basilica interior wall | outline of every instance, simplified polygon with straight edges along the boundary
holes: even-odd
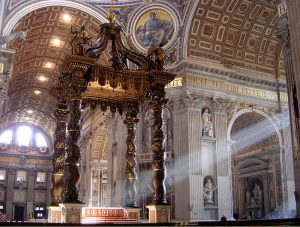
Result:
[[[157,36],[143,36],[139,25],[146,26],[146,16],[154,13],[160,21],[164,16],[167,21],[164,28],[167,34],[164,43],[167,54],[167,70],[176,73],[178,77],[165,88],[169,101],[164,110],[166,159],[167,171],[166,185],[168,202],[172,205],[172,219],[181,220],[219,220],[223,215],[229,218],[236,217],[243,219],[286,217],[292,216],[295,209],[293,159],[288,113],[288,104],[282,58],[275,55],[278,42],[275,38],[276,30],[276,8],[265,3],[253,4],[261,9],[256,17],[252,18],[250,1],[239,1],[235,9],[231,8],[227,1],[209,1],[185,1],[182,7],[175,1],[160,2],[139,7],[135,11],[133,7],[119,5],[116,10],[117,20],[128,34],[133,34],[132,44],[145,54],[150,39],[156,40]],[[123,122],[124,116],[87,108],[83,113],[81,147],[81,164],[80,199],[89,206],[125,206],[126,127]],[[0,150],[5,155],[0,161],[0,170],[5,170],[7,174],[5,180],[0,180],[0,212],[2,204],[9,220],[13,218],[16,207],[24,207],[23,216],[31,215],[35,207],[44,207],[50,203],[50,157],[43,159],[32,159],[35,164],[24,166],[31,158],[24,158],[21,153],[9,148]],[[149,127],[152,123],[151,113],[146,103],[140,109],[139,116],[140,120],[137,131],[137,169],[139,178],[137,184],[138,204],[141,209],[141,217],[148,217],[146,206],[152,202],[152,170],[151,131]],[[13,6],[7,15],[4,31],[6,36],[14,29],[24,29],[40,20],[33,15],[43,15],[43,11],[49,11],[55,21],[61,23],[61,17],[56,12],[71,12],[78,17],[75,21],[79,25],[83,20],[90,29],[89,34],[96,37],[98,23],[106,21],[104,7],[92,1],[85,13],[80,10],[80,2],[76,1],[65,7],[57,7],[47,0],[46,7],[36,6],[40,11],[23,10],[15,16],[33,19],[28,24],[23,21],[16,25],[10,19],[14,13]],[[4,112],[9,112],[0,122],[2,126],[6,125],[13,119],[24,121],[24,112],[16,105],[21,96],[26,104],[30,101],[29,91],[13,94],[4,102],[8,90],[7,71],[12,72],[13,53],[0,53],[0,115]],[[38,72],[44,65],[42,57],[26,62],[26,51],[32,50],[32,44],[22,46],[21,42],[10,45],[21,49],[16,66],[16,76],[24,76],[32,67]],[[36,113],[37,119],[30,119],[49,130],[49,134],[53,137],[54,125],[45,111]],[[37,169],[47,172],[47,180],[41,187],[36,185],[35,181]],[[65,32],[65,26],[60,25],[50,34],[51,29],[40,35],[45,39]],[[26,184],[17,185],[17,171],[25,171],[28,178]],[[267,120],[273,131],[269,134],[260,123]],[[47,47],[43,46],[42,50],[49,53],[58,53]],[[16,78],[12,83],[12,89],[20,86]],[[109,62],[108,53],[104,53],[102,62]],[[28,40],[34,44],[34,35],[29,34]],[[53,108],[50,100],[47,106],[49,113]],[[59,57],[53,57],[54,62],[60,62]],[[44,111],[43,101],[38,104]],[[244,141],[237,143],[243,134]],[[70,50],[67,44],[63,50]],[[57,71],[48,69],[54,75]],[[30,190],[35,190],[34,194],[29,194]],[[249,145],[239,147],[240,143]],[[0,17],[0,24],[4,21]]]

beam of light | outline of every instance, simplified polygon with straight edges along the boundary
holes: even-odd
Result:
[[[175,153],[175,166],[173,170],[167,170],[167,172],[174,171],[175,179],[174,185],[177,191],[176,193],[177,195],[182,193],[183,196],[188,188],[182,185],[186,185],[191,184],[190,179],[191,175],[197,174],[204,179],[205,175],[213,174],[216,170],[214,169],[216,164],[216,160],[209,160],[211,156],[205,156],[205,152],[196,150],[191,150],[188,152],[183,152],[186,146],[189,146],[183,137],[183,139],[180,144],[178,142],[177,146],[182,146],[179,152],[181,155]],[[224,155],[223,160],[218,160],[218,162],[226,161],[231,158],[232,152],[238,152],[242,151],[275,134],[277,137],[276,131],[270,120],[264,117],[262,118],[265,119],[259,122],[249,125],[249,127],[242,129],[235,133],[231,134],[231,140],[235,141],[234,147],[234,151],[228,152],[228,155]],[[288,110],[286,112],[272,116],[271,118],[275,123],[279,118],[282,125],[277,125],[278,129],[280,130],[288,128],[290,123]],[[191,202],[191,198],[185,198],[182,200],[186,200],[186,204],[180,204],[183,206],[187,206],[187,208],[190,212],[198,212],[196,206]],[[200,167],[195,167],[195,160],[199,160],[199,152],[201,157],[201,163],[199,163]],[[149,190],[144,190],[149,194],[142,194],[148,196],[152,196],[153,191]],[[203,168],[203,164],[206,164],[205,169],[212,170],[208,173],[204,173]],[[149,176],[149,182],[152,182],[152,177]],[[198,196],[203,196],[200,191]],[[214,179],[217,187],[217,179]],[[205,214],[198,214],[199,217]],[[186,194],[191,194],[191,190]],[[199,200],[203,202],[203,197]],[[281,168],[283,169],[286,167],[282,166]],[[215,201],[216,205],[219,202]],[[215,200],[217,197],[215,193]],[[280,206],[276,208],[281,209]],[[222,144],[222,141],[218,141]],[[200,184],[204,184],[201,181]],[[227,174],[230,176],[230,173]],[[223,133],[227,133],[227,131]],[[220,193],[216,191],[216,193]]]
[[[267,119],[263,119],[265,120],[259,122],[255,124],[253,124],[246,128],[240,130],[232,134],[231,135],[231,139],[234,143],[234,152],[238,152],[244,150],[249,147],[275,134],[276,134],[276,132],[273,126],[269,120]],[[283,113],[272,116],[272,118],[275,122],[279,117],[283,119],[281,119],[281,125],[278,125],[279,130],[282,130],[290,126],[289,114],[290,113],[286,112]]]

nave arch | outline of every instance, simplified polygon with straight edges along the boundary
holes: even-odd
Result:
[[[276,114],[271,115],[257,108],[248,108],[238,111],[228,123],[228,134],[229,147],[231,158],[233,195],[234,207],[234,216],[243,219],[253,219],[283,217],[286,213],[288,205],[287,201],[285,172],[286,168],[285,158],[283,154],[284,139],[282,135],[284,129],[279,127]]]

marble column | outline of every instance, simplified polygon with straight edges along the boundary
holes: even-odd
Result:
[[[213,98],[213,106],[215,121],[214,119],[215,125],[216,147],[217,180],[218,192],[218,219],[220,219],[223,215],[228,218],[232,218],[233,214],[232,213],[233,209],[232,186],[232,182],[231,177],[232,179],[231,166],[231,155],[228,149],[227,138],[227,112],[226,112],[228,101],[221,98]]]

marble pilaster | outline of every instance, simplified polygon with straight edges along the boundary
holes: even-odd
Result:
[[[209,106],[209,99],[205,101],[205,97],[197,95],[187,95],[186,97],[174,99],[172,103],[174,111],[173,119],[174,131],[174,150],[176,159],[175,166],[176,175],[175,184],[175,204],[181,204],[181,206],[175,206],[175,217],[179,220],[217,219],[216,213],[217,211],[217,206],[210,207],[210,209],[204,207],[203,192],[203,185],[204,177],[208,175],[212,176],[216,182],[215,142],[216,144],[215,138],[206,136],[202,137],[202,114],[203,104],[205,103]]]
[[[223,215],[228,218],[230,218],[234,215],[232,214],[233,206],[232,202],[233,200],[232,196],[231,163],[230,165],[231,157],[230,150],[228,150],[227,137],[227,110],[228,101],[221,98],[213,98],[213,104],[215,128],[216,144],[216,162],[217,168],[218,204],[218,219],[220,219]]]
[[[32,212],[34,211],[33,202],[34,204],[35,188],[35,172],[33,171],[28,171],[27,186],[27,208],[26,206],[27,216],[26,214],[25,218],[30,217],[32,217]]]
[[[14,200],[14,188],[16,176],[16,170],[14,169],[10,169],[8,170],[7,179],[7,187],[6,204],[6,214],[7,220],[12,220],[13,218],[13,204],[12,204]]]
[[[179,206],[175,206],[175,217],[179,220],[189,220],[190,206],[190,202],[188,198],[190,198],[190,191],[186,187],[189,186],[189,171],[188,154],[187,152],[189,148],[188,137],[188,111],[185,106],[183,99],[179,98],[174,99],[176,100],[172,100],[173,104],[174,114],[173,118],[174,132],[174,154],[176,158],[174,169],[176,178],[175,181],[175,204],[182,204]]]

